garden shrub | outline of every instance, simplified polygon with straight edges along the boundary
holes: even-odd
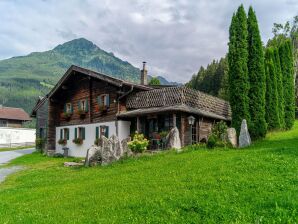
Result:
[[[227,126],[226,122],[222,121],[215,123],[212,129],[212,134],[214,134],[218,140],[225,140],[225,138],[227,131],[228,126]]]
[[[132,151],[136,153],[140,153],[144,152],[147,148],[149,144],[149,142],[146,138],[145,139],[143,134],[142,134],[135,133],[134,137],[133,135],[133,140],[129,142],[128,141],[128,146],[131,150]]]
[[[206,143],[207,148],[212,149],[214,148],[217,142],[217,137],[213,134],[211,134],[208,139],[207,144]]]
[[[35,143],[36,148],[38,151],[42,150],[44,143],[44,139],[40,138],[36,138]]]

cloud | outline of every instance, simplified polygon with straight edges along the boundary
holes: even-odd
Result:
[[[201,65],[205,66],[213,59],[218,59],[227,53],[228,30],[232,14],[241,3],[241,1],[225,0],[153,0],[149,1],[141,0],[129,0],[125,1],[119,0],[104,0],[100,1],[94,0],[45,0],[41,1],[31,0],[0,0],[0,7],[1,11],[0,18],[1,23],[0,30],[0,58],[6,58],[19,55],[24,55],[34,51],[43,51],[48,50],[66,41],[79,37],[84,37],[90,40],[106,51],[111,52],[122,59],[128,61],[134,65],[140,67],[142,61],[148,61],[149,75],[162,75],[170,80],[182,82],[188,81],[192,74],[196,72]],[[263,43],[270,37],[273,22],[283,23],[298,14],[298,5],[296,0],[266,0],[256,1],[242,1],[247,9],[250,4],[254,7],[258,17]]]

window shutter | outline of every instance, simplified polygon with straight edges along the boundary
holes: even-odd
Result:
[[[69,140],[69,129],[67,127],[67,140]]]
[[[105,126],[105,137],[108,138],[109,138],[109,126]]]
[[[70,107],[70,113],[73,113],[73,106],[71,102]]]
[[[63,139],[63,129],[60,129],[60,139]]]
[[[75,139],[77,139],[77,128],[75,128]]]
[[[78,101],[78,110],[81,110],[81,101]]]
[[[105,98],[106,102],[106,106],[109,107],[110,106],[110,102],[109,95],[108,93]]]
[[[99,138],[99,127],[96,127],[96,139]]]
[[[64,105],[64,113],[68,112],[67,111],[67,108],[65,103]]]
[[[88,98],[86,98],[85,107],[85,112],[88,112]]]
[[[85,140],[85,128],[83,128],[81,129],[82,133],[82,139]]]

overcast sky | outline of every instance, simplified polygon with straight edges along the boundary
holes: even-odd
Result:
[[[188,81],[201,65],[205,66],[213,59],[218,59],[227,53],[228,30],[232,14],[242,2],[247,10],[249,5],[253,6],[257,14],[263,41],[266,42],[271,36],[273,22],[283,23],[298,14],[298,0],[265,0],[247,1],[225,0],[162,0],[135,1],[131,0],[39,0],[0,0],[0,60],[14,56],[25,55],[32,52],[49,50],[60,44],[73,39],[83,37],[93,42],[101,48],[131,63],[135,66],[140,67],[143,60],[147,61],[150,75],[164,75],[168,80],[182,82]]]

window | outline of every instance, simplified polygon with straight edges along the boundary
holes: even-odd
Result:
[[[73,112],[73,108],[71,103],[66,103],[64,107],[64,112],[68,113],[72,113]]]
[[[75,139],[79,138],[85,140],[85,128],[83,127],[77,127],[79,128],[75,128]]]
[[[99,96],[98,97],[98,103],[100,107],[109,107],[110,105],[110,103],[109,94],[103,94]]]
[[[69,129],[67,128],[63,128],[65,129],[60,129],[60,139],[69,140]]]
[[[109,126],[98,126],[100,127],[96,127],[96,139],[101,137],[102,136],[106,136],[104,137],[109,138]]]
[[[78,109],[85,112],[88,112],[88,99],[83,99],[85,100],[80,100],[78,103]]]
[[[193,126],[192,124],[192,134],[191,132],[192,136],[192,144],[196,144],[197,142],[197,122],[195,122]]]
[[[7,120],[0,120],[0,127],[7,127]]]

